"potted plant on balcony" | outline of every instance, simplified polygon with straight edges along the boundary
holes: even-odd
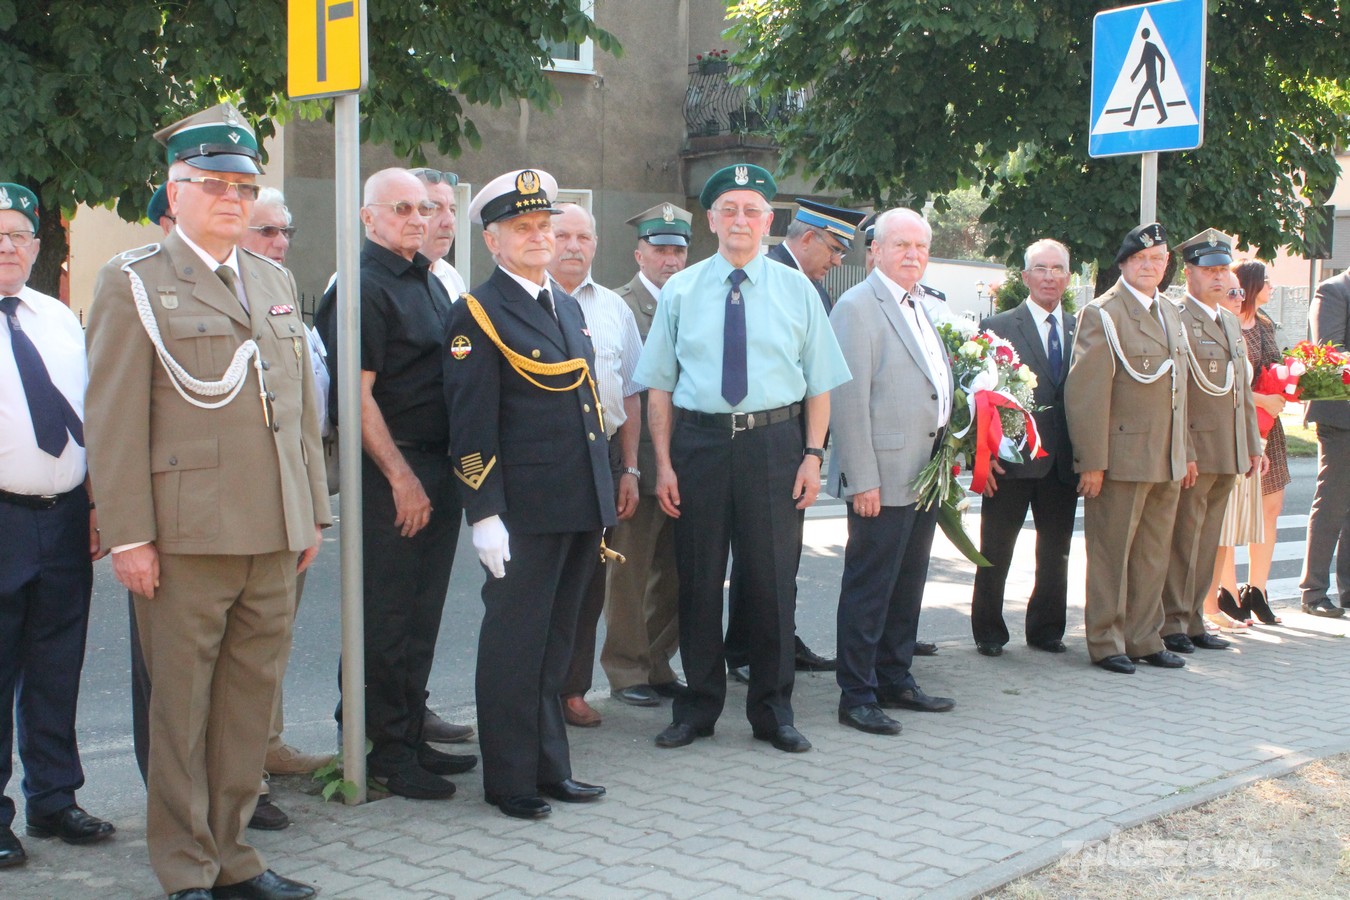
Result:
[[[725,49],[712,50],[705,54],[696,54],[696,63],[700,74],[719,74],[727,72],[729,51]]]

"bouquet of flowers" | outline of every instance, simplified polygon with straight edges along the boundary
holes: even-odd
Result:
[[[1350,357],[1332,343],[1318,344],[1306,340],[1285,351],[1284,362],[1265,367],[1253,382],[1253,389],[1256,393],[1280,395],[1289,401],[1334,400],[1350,400]],[[1261,437],[1267,436],[1274,423],[1274,417],[1258,408],[1258,423]]]
[[[1018,463],[1024,461],[1024,451],[1032,458],[1044,457],[1032,412],[1036,375],[1022,362],[1009,342],[991,332],[976,333],[974,328],[957,321],[945,321],[936,327],[949,353],[956,389],[948,431],[933,459],[921,471],[914,484],[920,508],[926,509],[939,503],[939,523],[947,536],[968,559],[980,566],[989,566],[961,527],[960,514],[969,505],[964,489],[957,480],[964,464],[972,470],[971,490],[979,494],[984,491],[993,458]]]

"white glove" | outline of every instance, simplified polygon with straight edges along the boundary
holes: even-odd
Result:
[[[495,578],[503,578],[505,573],[505,563],[511,559],[509,547],[509,535],[499,516],[493,515],[472,524],[472,542],[481,562]]]

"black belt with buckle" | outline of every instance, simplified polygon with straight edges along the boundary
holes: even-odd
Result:
[[[0,501],[14,505],[36,510],[49,510],[53,508],[65,497],[71,492],[49,495],[36,495],[16,493],[0,490]]]
[[[397,447],[407,450],[413,450],[421,453],[444,456],[447,455],[449,447],[447,442],[424,442],[399,440],[395,439],[394,443]]]
[[[790,420],[800,416],[803,408],[801,403],[794,403],[789,405],[767,410],[745,413],[706,413],[676,408],[679,420],[704,426],[730,429],[733,434]]]

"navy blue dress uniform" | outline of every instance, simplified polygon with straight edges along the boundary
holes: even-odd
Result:
[[[75,792],[85,783],[76,740],[75,721],[92,586],[90,503],[85,487],[86,468],[82,416],[87,375],[82,327],[66,305],[25,285],[40,246],[34,237],[39,223],[37,197],[24,186],[0,183],[0,398],[0,530],[5,544],[0,556],[0,868],[24,863],[26,853],[11,829],[17,808],[4,792],[12,773],[14,728],[16,711],[29,835],[60,836],[72,843],[83,843],[111,836],[114,826],[85,814],[75,803]]]
[[[488,279],[452,306],[444,364],[453,464],[467,519],[478,531],[498,517],[510,540],[502,577],[488,577],[481,592],[484,605],[477,660],[476,688],[485,795],[509,815],[535,819],[550,812],[539,793],[566,801],[592,799],[604,790],[572,781],[568,742],[559,694],[568,668],[579,608],[600,557],[602,528],[615,524],[614,493],[601,407],[590,374],[593,351],[579,303],[558,289],[539,294],[524,288],[516,275],[499,265]],[[547,173],[524,169],[501,176],[484,187],[470,208],[471,219],[487,226],[550,210],[556,183]]]

